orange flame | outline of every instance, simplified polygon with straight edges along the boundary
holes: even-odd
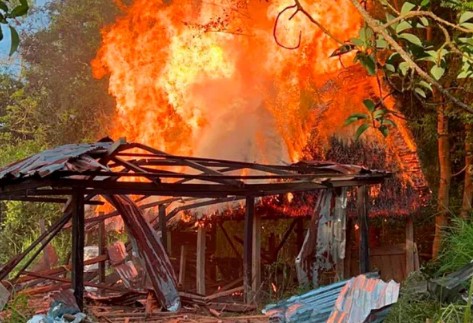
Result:
[[[218,2],[196,0],[188,1],[156,1],[136,0],[128,7],[124,8],[124,15],[103,32],[103,44],[92,65],[96,78],[110,74],[109,91],[117,100],[115,124],[111,135],[115,137],[126,136],[129,140],[142,142],[173,154],[195,155],[271,163],[278,163],[286,159],[299,160],[315,118],[308,98],[316,95],[312,82],[314,76],[339,70],[342,66],[338,58],[328,58],[339,45],[327,36],[300,13],[290,20],[291,11],[282,15],[276,31],[279,41],[289,46],[297,43],[299,32],[302,32],[302,46],[297,50],[291,51],[278,46],[274,40],[272,31],[276,15],[293,2],[289,0],[266,1],[258,0],[229,0]],[[350,9],[349,0],[321,1],[300,1],[316,20],[328,27],[337,39],[347,40],[356,35],[362,20]]]

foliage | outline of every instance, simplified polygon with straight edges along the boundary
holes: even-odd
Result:
[[[49,24],[42,29],[32,28],[33,33],[22,35],[23,44],[20,52],[25,62],[20,81],[9,75],[0,75],[0,143],[2,147],[0,154],[0,166],[23,158],[50,147],[67,143],[95,140],[107,131],[97,120],[104,120],[112,114],[114,103],[107,93],[107,80],[93,80],[89,64],[96,52],[100,43],[100,29],[117,15],[117,11],[113,2],[104,0],[66,1],[55,0],[48,4]],[[39,235],[39,220],[44,219],[47,226],[57,219],[61,213],[58,204],[7,202],[0,204],[0,264],[19,253]],[[53,244],[62,260],[66,257],[70,238],[67,233],[54,239]]]
[[[470,91],[468,84],[473,75],[473,13],[471,1],[442,1],[442,7],[427,0],[414,2],[405,1],[399,11],[387,0],[378,1],[384,8],[384,19],[374,19],[358,2],[353,0],[352,2],[365,19],[365,24],[360,30],[359,36],[342,45],[334,54],[342,55],[355,50],[355,60],[364,66],[369,75],[383,76],[393,91],[388,95],[411,93],[419,101],[425,103],[433,96],[433,86],[446,98],[450,100],[458,107],[472,114],[473,110],[465,97]],[[379,130],[386,136],[388,125],[377,125],[363,117],[364,122],[360,124],[356,135],[357,137],[371,126]],[[383,121],[385,117],[394,116],[392,111],[386,111],[382,106],[383,98],[375,105],[375,112],[379,111],[378,120]],[[346,120],[346,124],[362,119],[359,114],[354,114]],[[459,85],[450,89],[452,84]]]
[[[29,9],[29,5],[27,0],[19,0],[19,2],[6,0],[0,0],[0,41],[2,41],[4,37],[1,27],[1,25],[7,25],[11,35],[11,39],[10,56],[15,53],[19,45],[20,40],[18,33],[12,23],[16,21],[16,18],[26,15]]]
[[[25,90],[26,95],[36,100],[37,104],[34,114],[35,123],[48,146],[54,146],[73,142],[92,141],[106,134],[110,123],[106,121],[113,114],[115,103],[112,97],[107,94],[108,79],[97,80],[92,77],[90,62],[95,56],[101,40],[100,29],[113,20],[118,13],[113,1],[101,0],[91,0],[77,1],[71,0],[61,1],[57,0],[50,3],[47,8],[47,12],[50,18],[50,23],[46,28],[23,36],[24,42],[21,53],[26,65],[22,75],[26,85]]]
[[[440,255],[439,260],[441,262],[440,273],[448,273],[459,269],[469,263],[473,260],[473,224],[470,222],[460,218],[453,218],[451,227],[445,237],[443,248],[443,250]]]
[[[34,310],[28,306],[28,300],[27,296],[19,294],[21,295],[15,295],[8,303],[5,309],[5,312],[9,312],[9,316],[5,318],[4,323],[16,323],[25,322],[34,314]]]
[[[357,130],[355,134],[355,140],[358,140],[361,135],[368,129],[371,127],[376,129],[385,137],[387,137],[389,133],[389,128],[390,126],[394,127],[395,125],[394,121],[388,116],[389,112],[383,105],[383,101],[381,100],[376,104],[370,99],[366,99],[362,102],[369,112],[368,114],[362,113],[356,113],[349,116],[345,121],[345,126],[349,125],[356,121],[362,121]]]

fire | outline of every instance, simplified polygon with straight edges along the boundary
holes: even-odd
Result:
[[[283,8],[293,4],[290,0],[265,1],[259,0],[229,0],[217,2],[195,0],[189,1],[157,1],[135,0],[112,25],[103,31],[103,44],[92,65],[96,77],[110,76],[109,92],[116,98],[117,104],[114,126],[111,135],[115,137],[126,136],[128,140],[142,142],[173,154],[195,155],[271,163],[279,163],[287,159],[299,160],[316,117],[312,112],[313,102],[308,99],[316,96],[313,79],[320,75],[340,70],[342,66],[338,59],[328,57],[340,45],[327,36],[300,13],[290,20],[291,12],[286,12],[281,16],[276,33],[279,41],[290,46],[296,45],[300,32],[302,36],[301,47],[293,51],[278,46],[273,37],[273,27],[276,16]],[[344,41],[356,36],[361,20],[351,8],[348,0],[331,1],[300,1],[314,18],[329,29],[335,37]],[[352,58],[346,57],[344,66],[350,65]]]

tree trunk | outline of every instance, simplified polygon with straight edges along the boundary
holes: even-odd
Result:
[[[449,105],[443,105],[438,108],[437,117],[438,150],[439,166],[439,172],[440,178],[438,191],[437,204],[438,213],[435,218],[435,233],[432,250],[432,258],[435,259],[439,254],[442,236],[442,231],[448,222],[449,196],[451,176],[450,149],[448,134],[448,118],[446,114],[447,106]]]
[[[473,125],[469,121],[465,121],[465,168],[464,187],[462,204],[461,215],[464,219],[469,219],[471,212],[472,208],[473,188],[473,184],[472,180],[473,176]]]

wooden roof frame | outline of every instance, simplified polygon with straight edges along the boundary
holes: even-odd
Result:
[[[92,196],[103,194],[182,197],[225,199],[250,196],[255,197],[292,192],[310,191],[319,189],[371,185],[381,183],[392,174],[384,171],[374,171],[351,165],[343,165],[332,163],[301,163],[289,165],[269,165],[236,161],[171,155],[139,143],[127,143],[123,138],[106,146],[106,150],[88,152],[87,156],[91,157],[104,167],[92,169],[67,170],[63,168],[42,174],[41,170],[21,175],[22,169],[17,170],[14,177],[8,171],[8,167],[3,169],[0,179],[0,200],[10,200],[56,202],[63,202],[60,196],[71,195],[78,189],[89,196],[89,204]],[[69,163],[74,163],[77,157],[66,156]],[[181,168],[185,171],[163,170],[170,167]],[[245,172],[252,175],[241,175]]]

